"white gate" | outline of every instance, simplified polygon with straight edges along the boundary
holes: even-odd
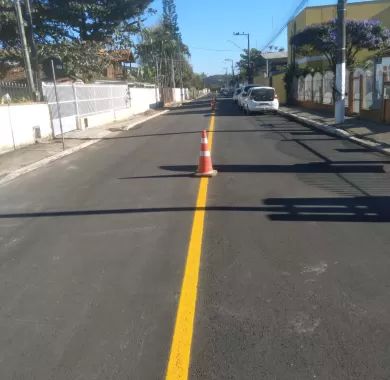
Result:
[[[360,112],[361,98],[361,84],[362,80],[363,70],[359,69],[354,70],[353,79],[353,109],[352,107],[353,113],[359,114]]]
[[[322,94],[323,88],[323,77],[321,73],[318,72],[314,74],[313,81],[313,101],[317,103],[322,103],[322,98],[323,98]]]
[[[130,107],[130,99],[128,85],[81,84],[63,84],[57,85],[58,101],[57,105],[53,83],[42,83],[43,93],[48,103],[52,121],[54,135],[57,136],[61,133],[60,128],[60,115],[64,133],[77,129],[80,118],[84,118],[95,115],[113,112]]]
[[[326,71],[323,77],[323,103],[326,104],[333,104],[333,100],[334,82],[334,73],[330,71]]]
[[[304,82],[304,100],[307,101],[312,101],[313,99],[313,78],[311,74],[309,74],[305,77]]]
[[[304,101],[305,99],[305,78],[302,76],[301,75],[298,79],[298,85],[297,92],[298,92],[297,96],[299,101]]]

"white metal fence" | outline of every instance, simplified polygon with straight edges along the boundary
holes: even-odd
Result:
[[[42,90],[44,98],[47,102],[49,107],[54,135],[57,136],[61,133],[60,126],[60,115],[64,133],[74,130],[78,128],[82,129],[100,125],[122,119],[125,119],[133,115],[141,113],[157,106],[164,97],[160,96],[160,90],[152,86],[134,87],[134,83],[124,84],[105,84],[101,83],[89,84],[76,83],[72,84],[57,84],[58,106],[56,100],[55,91],[53,83],[42,83]],[[188,88],[180,89],[167,89],[171,97],[167,100],[179,103],[181,99],[186,100],[190,99],[190,92]]]
[[[115,111],[124,109],[130,107],[130,95],[128,85],[81,84],[65,84],[57,85],[58,103],[58,107],[56,101],[54,85],[51,83],[43,83],[42,88],[44,97],[48,103],[52,120],[54,133],[56,135],[60,134],[59,116],[61,119],[64,132],[70,131],[76,129],[83,118],[104,113],[115,113]]]

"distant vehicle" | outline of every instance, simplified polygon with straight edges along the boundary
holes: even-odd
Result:
[[[236,102],[237,104],[238,97],[241,92],[242,92],[242,88],[237,88],[239,89],[236,89],[233,95],[233,99],[235,103]]]
[[[230,96],[229,95],[230,90],[226,88],[222,88],[220,92],[221,95],[226,97]]]
[[[234,90],[233,99],[235,103],[237,103],[238,95],[240,95],[242,91],[242,88],[237,88],[235,92]]]
[[[243,88],[241,92],[238,96],[237,99],[237,103],[240,108],[243,108],[244,101],[248,94],[248,91],[253,87],[258,87],[258,85],[252,84],[251,85],[247,85],[244,87]]]
[[[248,115],[252,113],[259,112],[263,112],[267,111],[276,112],[279,108],[279,104],[278,97],[276,93],[274,88],[270,87],[253,87],[248,91],[248,95],[245,100],[243,106],[244,109]]]

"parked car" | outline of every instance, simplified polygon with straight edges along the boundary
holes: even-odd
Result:
[[[221,92],[221,96],[228,97],[229,97],[233,96],[234,90],[231,88],[222,88],[220,94]]]
[[[227,97],[229,92],[230,91],[226,88],[221,88],[220,93],[221,96]]]
[[[236,104],[237,103],[238,97],[241,92],[242,92],[242,88],[237,88],[234,93],[233,96],[233,100]]]
[[[256,112],[263,112],[267,111],[276,112],[279,108],[279,104],[278,97],[276,93],[274,88],[270,87],[252,87],[248,92],[248,96],[244,99],[243,107],[247,114],[250,114]]]
[[[245,85],[247,86],[243,87],[242,92],[238,95],[237,102],[238,106],[243,109],[244,102],[246,97],[247,97],[248,93],[249,90],[253,87],[257,87],[257,85],[253,84],[249,85]]]

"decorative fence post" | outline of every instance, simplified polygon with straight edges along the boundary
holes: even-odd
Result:
[[[353,113],[353,103],[354,99],[353,88],[353,80],[354,74],[353,76],[353,71],[352,69],[349,73],[348,80],[349,80],[348,91],[349,91],[348,96],[348,113],[351,114]]]
[[[72,86],[74,101],[76,113],[76,127],[79,129],[81,129],[80,122],[79,111],[79,107],[78,103],[76,87],[74,83],[72,83]]]
[[[311,102],[315,101],[314,100],[314,76],[312,76],[311,89]]]
[[[362,111],[363,106],[363,74],[360,74],[359,79],[359,91],[360,95],[359,102],[359,114],[361,109]]]

